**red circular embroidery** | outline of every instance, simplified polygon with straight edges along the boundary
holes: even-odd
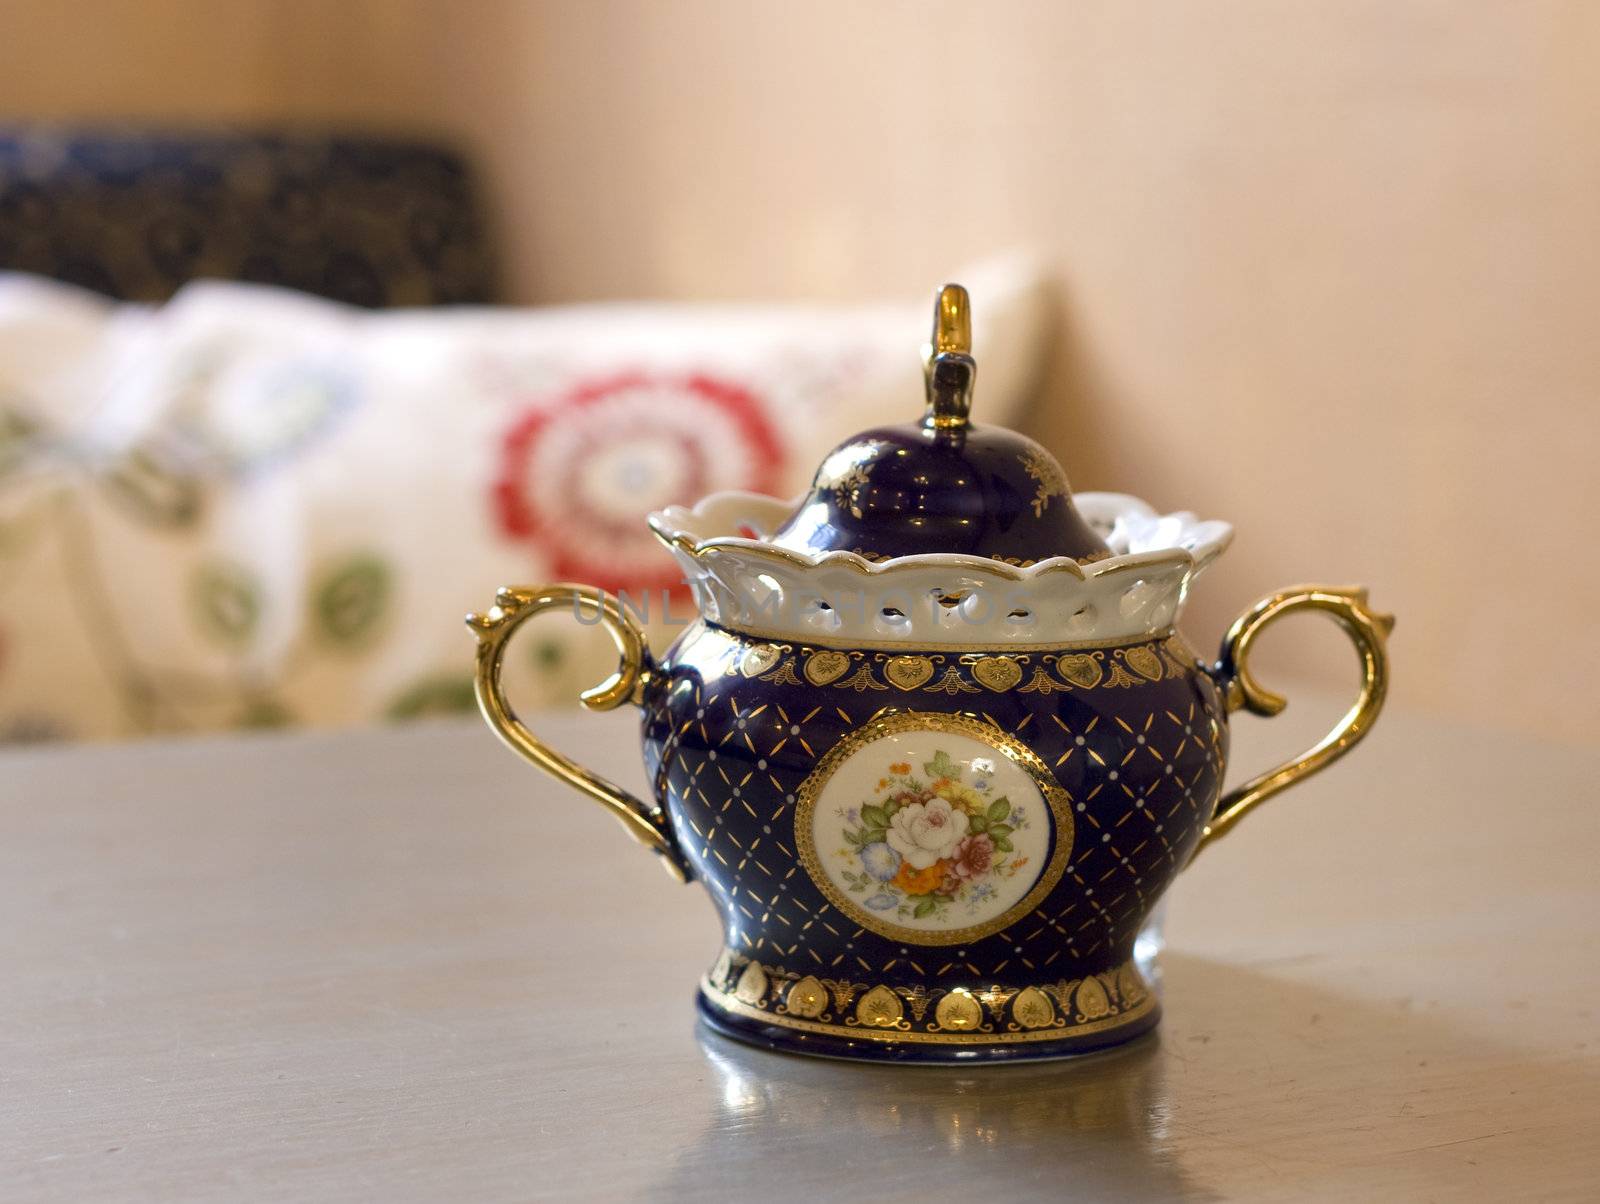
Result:
[[[681,572],[651,536],[643,520],[647,512],[669,504],[691,504],[708,492],[735,488],[771,493],[779,487],[785,453],[758,397],[744,387],[703,375],[663,376],[635,373],[584,383],[519,415],[502,437],[500,472],[493,488],[493,505],[503,533],[530,542],[551,559],[553,573],[613,591],[673,589],[681,585]]]

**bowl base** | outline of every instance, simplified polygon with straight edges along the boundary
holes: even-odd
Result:
[[[937,1065],[1058,1060],[1100,1051],[1132,1040],[1152,1030],[1160,1020],[1160,1008],[1152,995],[1147,1006],[1128,1011],[1117,1023],[1064,1030],[1016,1032],[933,1034],[804,1022],[790,1016],[765,1013],[702,987],[697,993],[697,1006],[702,1019],[710,1029],[740,1042],[773,1051],[851,1061]]]

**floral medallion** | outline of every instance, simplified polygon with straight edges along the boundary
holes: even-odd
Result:
[[[683,377],[631,374],[579,383],[569,392],[533,403],[502,436],[501,464],[493,495],[500,528],[508,537],[531,542],[550,558],[554,573],[612,590],[671,589],[681,586],[681,573],[660,555],[653,536],[636,523],[640,509],[695,496],[708,487],[763,491],[777,487],[786,456],[779,435],[767,418],[770,404],[740,384],[699,374]]]
[[[362,400],[357,380],[347,366],[333,358],[323,356],[287,357],[275,349],[257,356],[234,352],[235,363],[225,363],[201,351],[179,369],[186,375],[176,386],[171,428],[173,446],[154,453],[164,468],[175,470],[201,460],[219,472],[237,479],[286,461],[323,439]]]
[[[1073,823],[1068,797],[1036,754],[992,724],[961,715],[909,712],[883,714],[841,740],[803,783],[796,805],[796,837],[803,863],[831,903],[861,926],[894,939],[925,945],[961,944],[1000,930],[1037,905],[1061,877],[1072,848]]]

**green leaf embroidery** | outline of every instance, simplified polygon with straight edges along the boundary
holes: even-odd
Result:
[[[200,483],[187,471],[167,462],[159,451],[150,447],[136,447],[99,478],[109,495],[137,518],[155,526],[175,529],[192,527],[202,515],[204,497]]]
[[[358,645],[373,635],[386,610],[391,584],[391,574],[385,562],[369,554],[355,554],[325,574],[312,593],[312,611],[321,634],[333,643],[344,646]]]
[[[1005,837],[1001,837],[994,840],[996,851],[1009,852],[1015,851],[1013,845]]]
[[[854,830],[846,828],[843,833],[846,842],[854,846],[859,846],[864,842],[864,838],[862,834]]]
[[[936,901],[932,898],[925,898],[916,904],[912,914],[914,918],[920,918],[932,912],[937,905]]]
[[[250,701],[236,719],[236,725],[243,729],[274,729],[288,726],[294,721],[292,713],[282,703],[270,698],[262,697]]]
[[[561,667],[566,657],[566,647],[559,641],[552,638],[531,643],[529,649],[529,660],[538,669],[545,672],[551,672]]]
[[[886,829],[882,828],[874,828],[863,831],[862,835],[861,844],[864,845],[883,841],[886,836]]]
[[[443,674],[424,678],[408,687],[389,703],[384,714],[389,721],[405,721],[427,716],[466,713],[477,708],[472,676]]]
[[[19,411],[9,408],[0,409],[0,476],[4,476],[9,471],[22,463],[28,450],[27,446],[36,432],[35,424]]]
[[[987,813],[987,817],[990,821],[998,823],[1005,820],[1010,812],[1010,805],[1007,798],[1003,797],[990,804]]]
[[[256,630],[262,608],[259,587],[252,573],[241,565],[219,560],[202,564],[197,570],[191,586],[196,617],[204,630],[217,641],[234,647],[247,643]]]
[[[871,828],[886,828],[889,822],[889,817],[884,808],[876,805],[866,805],[861,808],[861,817],[863,824]]]
[[[991,836],[998,840],[1008,837],[1015,830],[1012,826],[1004,824],[991,824],[988,829]]]
[[[987,828],[988,824],[987,820],[984,816],[980,815],[972,817],[969,821],[969,831],[973,833],[983,833]]]
[[[936,751],[934,758],[923,766],[925,772],[931,777],[959,780],[961,776],[961,772],[958,766],[952,761],[944,750],[940,749]]]

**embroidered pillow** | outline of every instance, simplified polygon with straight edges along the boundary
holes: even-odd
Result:
[[[57,283],[0,275],[0,738],[109,736],[278,723],[330,724],[404,718],[471,707],[471,644],[460,617],[489,604],[497,585],[575,579],[622,591],[649,607],[655,641],[691,613],[676,567],[646,531],[645,512],[728,488],[794,495],[831,446],[861,428],[914,416],[922,392],[916,349],[928,323],[925,299],[868,307],[720,307],[661,304],[364,311],[270,287],[211,282],[188,286],[162,308],[112,304]],[[978,403],[983,421],[1015,423],[1036,363],[1042,320],[1040,275],[1011,261],[970,272],[983,366]],[[520,706],[565,705],[611,670],[610,644],[600,632],[553,615],[531,640],[516,696]]]

